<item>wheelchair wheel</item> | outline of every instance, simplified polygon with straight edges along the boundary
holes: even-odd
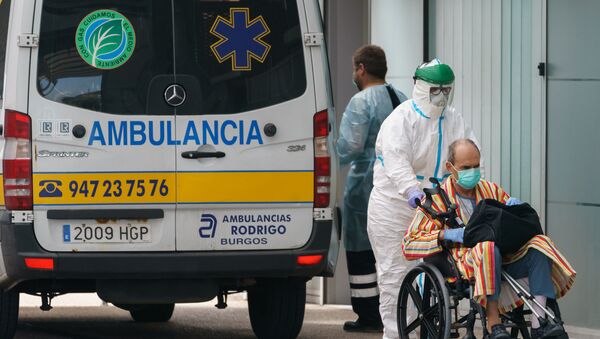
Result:
[[[422,339],[445,339],[449,337],[451,326],[450,297],[443,277],[437,268],[431,264],[421,263],[409,271],[402,282],[399,293],[397,311],[397,320],[399,336],[403,339],[414,338],[418,336]],[[417,309],[411,314],[411,308]]]

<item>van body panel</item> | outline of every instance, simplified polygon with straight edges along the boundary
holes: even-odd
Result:
[[[29,82],[28,75],[22,72],[29,72],[30,57],[32,50],[28,48],[22,48],[18,46],[19,35],[32,32],[33,27],[34,5],[34,1],[13,1],[11,3],[11,10],[6,51],[4,97],[3,104],[4,108],[18,111],[24,113],[28,113],[28,86]],[[4,121],[4,113],[2,112],[2,121]]]
[[[329,61],[327,55],[327,42],[324,35],[322,45],[310,48],[313,69],[315,92],[315,99],[318,111],[328,110],[328,114],[330,127],[329,148],[330,152],[333,156],[331,163],[331,178],[330,178],[332,193],[330,197],[330,207],[333,211],[337,211],[336,191],[339,167],[337,161],[333,161],[335,158],[335,142],[337,139],[337,118],[335,112],[330,74]],[[326,276],[333,276],[336,267],[340,245],[341,233],[341,220],[338,219],[338,213],[334,212],[332,216],[333,228],[330,243],[330,249],[327,260],[327,268],[322,274]],[[321,9],[318,0],[303,0],[307,18],[309,33],[324,33]]]
[[[172,143],[175,120],[172,109],[163,115],[142,113],[153,113],[152,108],[136,114],[113,114],[84,108],[85,102],[94,100],[94,95],[116,97],[107,102],[114,106],[135,107],[119,100],[127,100],[127,96],[115,94],[116,90],[126,90],[125,79],[129,72],[96,71],[82,61],[76,51],[64,53],[76,44],[74,27],[88,10],[83,3],[81,12],[63,16],[60,10],[61,2],[37,1],[35,31],[40,37],[40,47],[33,49],[31,61],[29,111],[32,123],[34,227],[36,238],[45,250],[58,252],[137,251],[175,251],[175,216],[176,200],[175,147]],[[59,209],[131,209],[141,207],[163,209],[164,217],[159,219],[117,220],[106,218],[83,220],[48,219],[47,212]],[[173,74],[159,75],[151,78],[147,93],[162,96],[163,90],[153,84],[171,79]],[[128,17],[135,23],[145,22],[150,15],[141,12]],[[60,96],[76,91],[80,86],[83,94],[68,100]],[[133,57],[125,66],[146,66]],[[83,128],[85,134],[79,138],[74,135],[75,128]],[[138,49],[147,48],[146,42],[138,37]],[[114,9],[124,11],[128,7],[116,5]],[[98,83],[102,87],[83,92]],[[44,4],[53,7],[44,12]],[[139,233],[148,231],[142,239]],[[140,30],[137,35],[149,32]],[[109,88],[104,87],[105,82],[109,83]],[[55,81],[49,75],[56,75]]]
[[[177,250],[183,251],[280,249],[299,248],[308,242],[312,231],[313,177],[313,116],[316,112],[312,65],[309,48],[303,45],[302,33],[307,31],[306,15],[300,3],[293,1],[294,10],[280,4],[260,5],[255,2],[245,1],[234,6],[208,5],[203,8],[186,8],[187,11],[198,11],[204,13],[231,8],[215,20],[212,27],[216,30],[232,23],[237,30],[240,23],[235,20],[236,16],[244,16],[255,25],[266,25],[270,32],[262,39],[271,46],[265,64],[251,59],[251,69],[244,71],[249,83],[247,91],[262,91],[276,94],[279,74],[285,72],[287,61],[282,58],[277,65],[274,61],[286,48],[296,63],[304,64],[303,73],[295,76],[305,78],[302,93],[294,99],[282,101],[257,109],[225,114],[191,108],[176,108],[177,137],[188,140],[194,126],[207,124],[221,126],[221,140],[206,140],[199,134],[200,142],[177,146],[178,197],[177,202]],[[223,152],[225,157],[192,159],[184,158],[182,153],[195,151],[206,152]],[[196,73],[191,67],[178,67],[185,57],[187,45],[176,42],[178,73],[187,68]],[[235,65],[225,62],[216,66],[227,72]],[[265,130],[269,124],[277,130],[270,136]],[[282,35],[275,31],[285,27],[287,31]],[[280,16],[290,16],[284,24]],[[263,70],[267,66],[281,71]],[[175,2],[175,13],[181,11]],[[252,93],[248,97],[263,97]],[[300,52],[292,55],[292,49]]]
[[[7,215],[0,214],[0,230],[2,234],[2,251],[8,274],[0,278],[0,288],[9,289],[29,280],[34,280],[35,284],[18,287],[23,289],[28,288],[27,292],[38,292],[60,287],[63,280],[70,288],[85,286],[91,280],[92,286],[90,292],[94,292],[95,280],[126,279],[236,279],[262,277],[313,277],[323,271],[326,265],[324,261],[314,266],[299,266],[295,259],[300,255],[327,255],[331,230],[331,221],[315,221],[313,227],[314,231],[306,245],[298,249],[266,251],[225,251],[163,252],[48,252],[42,249],[37,242],[31,224],[10,224]],[[54,258],[56,268],[52,271],[28,269],[23,262],[26,257]],[[65,293],[70,290],[60,290]]]
[[[331,262],[323,260],[315,265],[298,265],[297,258],[302,255],[328,255],[338,244],[337,227],[324,209],[314,211],[315,159],[313,120],[316,113],[328,109],[330,122],[328,145],[331,156],[331,191],[335,193],[336,165],[333,135],[335,128],[325,46],[305,46],[304,33],[322,31],[317,1],[291,0],[256,1],[134,0],[107,1],[45,0],[28,1],[12,0],[6,64],[3,107],[31,116],[32,147],[33,223],[19,223],[11,219],[12,211],[0,210],[0,287],[33,293],[93,290],[97,279],[161,279],[167,274],[174,279],[213,279],[224,287],[239,290],[261,277],[307,277],[331,273]],[[53,258],[53,271],[42,271],[26,267],[24,258]],[[18,36],[27,32],[39,36],[39,47],[18,47]],[[111,44],[133,53],[108,62]],[[174,103],[171,99],[181,90],[185,91],[182,102]],[[331,195],[330,208],[335,206],[335,194]]]

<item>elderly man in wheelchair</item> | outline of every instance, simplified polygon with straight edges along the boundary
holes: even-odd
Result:
[[[459,139],[450,146],[446,167],[451,174],[441,185],[433,178],[434,188],[425,190],[426,198],[421,204],[403,240],[402,250],[408,260],[425,259],[406,274],[401,286],[398,302],[398,325],[401,338],[408,338],[419,330],[421,339],[459,337],[458,328],[466,328],[466,338],[474,338],[475,318],[481,318],[484,337],[492,339],[506,339],[521,333],[524,338],[567,338],[555,299],[563,296],[572,286],[576,273],[549,238],[542,234],[538,216],[530,206],[512,198],[498,185],[481,179],[479,172],[480,154],[476,145],[468,139]],[[470,311],[465,316],[459,317],[459,300],[469,298]],[[530,314],[531,335],[527,329],[529,322],[525,321],[525,314]],[[411,314],[411,309],[416,309],[417,314]],[[511,334],[506,330],[511,327]]]

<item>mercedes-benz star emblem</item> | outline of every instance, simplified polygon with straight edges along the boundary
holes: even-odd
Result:
[[[186,94],[185,90],[182,86],[177,84],[173,84],[168,87],[167,88],[164,93],[164,98],[167,103],[168,104],[173,107],[176,107],[181,105],[185,102],[186,98]]]

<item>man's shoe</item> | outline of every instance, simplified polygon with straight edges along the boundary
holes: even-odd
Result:
[[[491,333],[488,338],[489,339],[510,339],[511,337],[510,335],[503,324],[497,324],[492,326]]]
[[[542,323],[540,327],[535,329],[531,329],[531,335],[532,339],[540,339],[545,338],[556,337],[564,334],[564,329],[561,325],[547,321],[544,322],[546,323]]]
[[[356,321],[347,321],[344,323],[343,330],[349,332],[375,333],[382,333],[383,331],[383,326],[380,324],[375,325],[371,324],[364,324],[358,320]]]

